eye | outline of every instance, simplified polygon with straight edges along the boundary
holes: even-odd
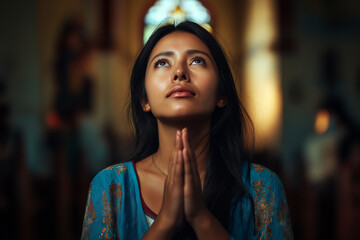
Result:
[[[205,60],[201,57],[196,57],[192,60],[191,64],[194,65],[205,65]]]
[[[154,65],[155,68],[164,67],[169,66],[169,62],[168,64],[167,60],[164,59],[160,59],[156,61]]]

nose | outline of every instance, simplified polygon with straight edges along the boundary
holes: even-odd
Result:
[[[188,81],[189,79],[189,77],[186,70],[183,66],[178,66],[174,71],[172,77],[172,81]]]

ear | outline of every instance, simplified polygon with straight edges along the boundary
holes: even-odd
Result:
[[[226,105],[226,100],[222,98],[220,98],[217,102],[217,107],[222,108]]]
[[[144,112],[150,112],[151,110],[150,105],[147,99],[148,98],[141,98],[140,101],[141,104]]]

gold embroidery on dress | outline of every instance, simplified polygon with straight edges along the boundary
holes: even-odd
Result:
[[[104,218],[103,219],[103,224],[105,224],[105,227],[102,228],[102,232],[99,238],[99,239],[112,240],[114,239],[114,231],[113,233],[114,227],[113,210],[107,196],[106,191],[105,189],[102,195],[102,200],[104,208],[104,209],[102,212]]]
[[[115,233],[116,215],[117,215],[120,208],[122,193],[122,186],[119,182],[118,184],[112,184],[109,186],[109,190],[110,200],[108,197],[105,190],[104,191],[102,197],[103,204],[104,208],[103,213],[103,222],[106,226],[102,228],[102,232],[100,236],[100,239],[109,239],[113,240],[114,238]],[[115,206],[115,214],[114,211],[114,207],[112,206]]]
[[[254,170],[257,172],[263,172],[264,168],[261,166],[257,164],[253,164]]]
[[[111,194],[113,197],[113,198],[117,199],[115,198],[120,198],[122,195],[122,187],[120,183],[118,184],[111,184],[109,188],[109,190]]]
[[[284,196],[282,196],[281,201],[281,203],[277,218],[277,220],[280,224],[282,228],[283,234],[284,239],[289,240],[293,239],[292,231],[291,226],[291,219],[289,210],[285,201]]]
[[[82,239],[89,239],[90,229],[91,231],[90,227],[92,226],[93,222],[96,218],[96,213],[94,208],[93,201],[91,197],[91,190],[92,184],[90,184],[90,188],[88,196],[88,198],[86,206],[86,212],[84,218],[84,225],[82,235]]]
[[[122,193],[122,186],[119,182],[119,184],[111,184],[109,188],[109,191],[112,199],[114,203],[116,212],[117,212],[121,209],[120,208]],[[120,200],[117,200],[118,199]]]
[[[257,232],[260,233],[261,230],[261,235],[258,235],[258,240],[262,240],[262,239],[266,240],[272,238],[272,230],[270,226],[273,221],[274,211],[274,207],[275,199],[273,191],[270,196],[270,202],[267,202],[267,195],[264,189],[264,185],[262,180],[258,180],[252,184],[255,191],[255,219],[256,223],[255,227]],[[271,189],[270,185],[269,186],[265,188],[270,191]]]
[[[116,170],[118,175],[121,173],[126,171],[127,169],[127,167],[122,163],[119,164],[107,167],[107,168],[103,170],[105,171],[111,170],[115,169]]]

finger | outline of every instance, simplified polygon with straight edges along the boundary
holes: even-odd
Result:
[[[173,151],[172,158],[170,159],[171,165],[168,174],[170,174],[172,179],[173,175],[174,176],[176,168],[178,156],[180,136],[180,131],[178,131],[176,132],[175,141],[175,147]]]
[[[187,128],[184,128],[182,131],[183,134],[182,135],[183,140],[184,148],[188,150],[187,153],[189,154],[187,154],[189,158],[190,165],[193,173],[193,177],[194,175],[195,177],[199,176],[199,174],[197,166],[196,159],[195,155],[190,146],[188,133]]]
[[[183,144],[182,135],[183,137],[182,131],[178,130],[177,131],[176,137],[177,139],[177,150],[182,150],[183,148]]]
[[[192,149],[191,150],[189,139],[188,132],[187,128],[184,128],[182,131],[182,139],[184,147],[184,148],[188,148],[189,150],[190,158],[193,158],[194,156]]]
[[[181,178],[183,175],[184,168],[184,164],[183,160],[182,151],[180,150],[177,151],[176,168],[176,172],[175,176]]]
[[[171,170],[174,164],[174,161],[173,161],[176,157],[176,148],[177,140],[176,135],[175,137],[169,158],[168,171],[168,175],[171,175],[172,170],[171,172]]]
[[[174,179],[175,187],[178,187],[178,190],[181,191],[182,191],[184,182],[184,162],[181,149],[177,151],[176,168],[174,176]]]
[[[194,189],[194,177],[193,172],[190,161],[188,149],[186,148],[184,148],[182,152],[183,153],[184,163],[184,180],[185,188],[184,188],[187,193],[193,193]]]

